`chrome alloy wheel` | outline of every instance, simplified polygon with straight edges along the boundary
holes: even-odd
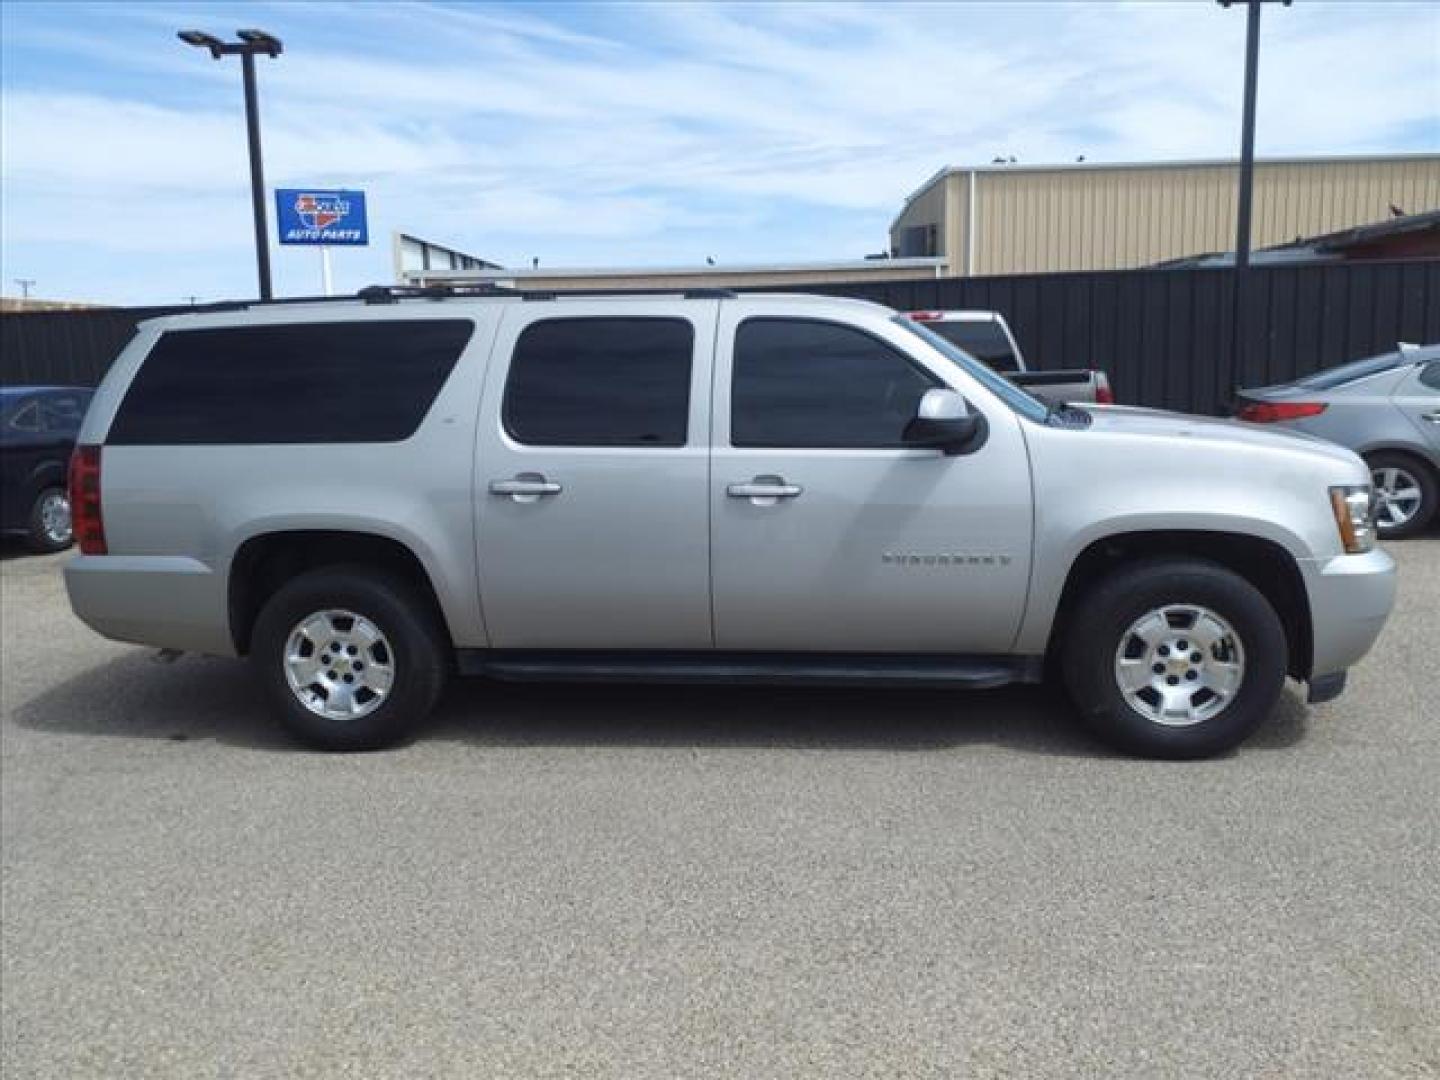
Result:
[[[1392,529],[1404,526],[1420,511],[1423,495],[1418,479],[1404,468],[1392,466],[1372,470],[1375,504],[1375,519],[1378,527]]]
[[[328,719],[355,720],[375,711],[387,698],[395,679],[395,654],[384,634],[370,621],[350,611],[335,609],[312,613],[297,623],[288,636],[283,659],[287,683],[298,700],[311,712]]]
[[[50,490],[43,496],[39,509],[39,520],[43,537],[48,543],[57,547],[68,546],[72,540],[72,522],[71,507],[67,494],[59,490]]]
[[[1182,603],[1153,610],[1137,619],[1121,637],[1115,656],[1114,677],[1129,707],[1150,721],[1167,726],[1189,726],[1211,719],[1232,702],[1244,682],[1245,660],[1242,642],[1228,622],[1210,609]]]

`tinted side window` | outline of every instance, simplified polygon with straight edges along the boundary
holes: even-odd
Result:
[[[921,395],[940,383],[887,344],[854,328],[819,321],[765,318],[745,320],[737,330],[732,387],[731,442],[738,447],[901,447],[903,429],[915,415]]]
[[[1419,380],[1424,386],[1434,389],[1440,390],[1440,361],[1432,361],[1425,366],[1420,373]]]
[[[294,324],[165,332],[154,347],[130,386],[106,441],[132,445],[345,443],[401,441],[414,433],[445,382],[474,330],[471,320],[424,320]]]
[[[516,440],[527,445],[683,447],[687,434],[694,331],[687,320],[654,318],[569,318],[538,321],[523,330],[516,344],[505,391],[503,418],[505,429]]]

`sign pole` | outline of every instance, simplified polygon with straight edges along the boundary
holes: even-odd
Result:
[[[330,249],[329,245],[320,245],[322,286],[324,297],[333,297],[333,290],[332,269]]]

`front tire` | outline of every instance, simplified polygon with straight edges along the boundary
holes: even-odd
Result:
[[[1284,686],[1288,655],[1285,633],[1276,611],[1257,589],[1234,572],[1202,560],[1169,558],[1143,561],[1111,574],[1083,596],[1072,616],[1063,649],[1062,665],[1067,688],[1084,722],[1105,741],[1131,754],[1162,759],[1188,759],[1212,756],[1231,749],[1246,739],[1272,711]]]
[[[41,489],[32,505],[27,524],[27,541],[30,548],[37,553],[50,554],[69,548],[73,541],[73,529],[70,505],[66,489],[57,485]]]
[[[1376,503],[1376,526],[1380,538],[1388,540],[1408,538],[1422,531],[1433,517],[1440,502],[1440,485],[1431,469],[1404,453],[1379,452],[1366,458],[1371,471]]]
[[[307,572],[286,583],[264,605],[252,634],[251,658],[273,711],[284,727],[305,744],[324,751],[377,750],[403,740],[430,714],[442,691],[448,674],[447,648],[439,618],[421,596],[402,579],[364,566],[339,566]]]

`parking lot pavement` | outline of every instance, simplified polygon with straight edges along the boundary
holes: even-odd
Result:
[[[1219,761],[1168,765],[1115,758],[1073,731],[1058,700],[1039,689],[982,694],[458,685],[432,731],[403,751],[348,757],[297,752],[270,731],[241,662],[186,657],[171,665],[95,637],[68,613],[56,558],[3,560],[3,796],[3,1073],[8,1076],[597,1076],[1419,1076],[1440,1073],[1440,686],[1440,536],[1392,546],[1402,565],[1400,610],[1340,701],[1308,710],[1291,690],[1274,720],[1242,751]]]

